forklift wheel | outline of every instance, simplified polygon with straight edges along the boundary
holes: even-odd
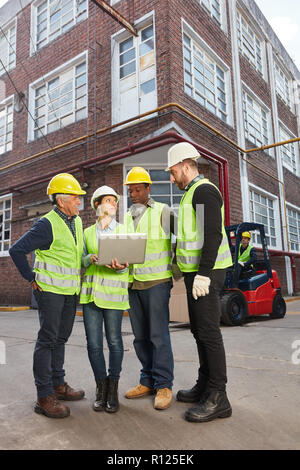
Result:
[[[286,304],[281,294],[276,294],[273,300],[273,305],[272,312],[270,315],[271,318],[275,319],[279,319],[284,317],[286,312]]]
[[[224,294],[221,298],[221,320],[225,325],[234,326],[238,326],[243,325],[247,316],[248,312],[247,303],[245,298],[242,293],[237,291],[233,291]]]

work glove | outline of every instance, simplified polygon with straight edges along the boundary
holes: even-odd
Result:
[[[238,261],[238,265],[239,263],[243,268],[245,263],[241,261]]]
[[[209,277],[203,276],[197,274],[194,279],[192,291],[193,298],[197,301],[198,297],[204,296],[208,294],[209,292],[209,288],[211,281]]]

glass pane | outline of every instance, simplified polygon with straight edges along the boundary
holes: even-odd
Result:
[[[141,36],[142,41],[145,41],[150,38],[153,37],[153,25],[150,26],[145,29],[143,31],[142,29]]]
[[[126,40],[121,43],[120,44],[120,53],[124,52],[129,49],[133,47],[133,38],[130,38]]]
[[[159,195],[157,194],[164,195],[169,195],[170,193],[170,185],[169,183],[165,183],[157,184],[153,183],[151,187],[151,194],[154,195]]]
[[[142,84],[141,85],[141,94],[147,94],[155,90],[155,79],[151,79],[153,80],[149,80],[149,81]]]
[[[132,49],[120,55],[120,65],[123,65],[135,59],[135,49]]]
[[[163,170],[153,169],[154,170],[149,170],[149,173],[152,181],[168,181],[169,179],[169,174],[167,173]]]

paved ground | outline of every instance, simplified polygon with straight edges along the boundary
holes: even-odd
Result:
[[[164,411],[153,410],[153,397],[147,397],[136,400],[127,400],[122,396],[128,388],[138,383],[139,367],[132,344],[133,338],[128,317],[124,317],[123,326],[125,353],[120,387],[121,407],[117,414],[95,413],[90,406],[94,398],[95,386],[87,355],[82,317],[76,317],[72,336],[66,348],[66,378],[72,386],[84,387],[87,397],[79,402],[70,403],[71,417],[61,420],[52,420],[34,413],[32,407],[35,397],[32,373],[32,355],[38,325],[37,310],[0,312],[0,345],[6,350],[6,364],[0,364],[0,449],[12,450],[49,449],[162,450],[219,449],[300,449],[300,329],[300,300],[287,303],[288,313],[283,320],[271,320],[267,317],[253,319],[242,327],[221,327],[227,354],[228,378],[228,395],[233,408],[232,418],[202,424],[185,422],[182,415],[189,405],[174,401],[171,407]],[[174,395],[179,388],[188,388],[193,384],[197,373],[196,348],[188,327],[172,323],[170,327],[175,361]]]

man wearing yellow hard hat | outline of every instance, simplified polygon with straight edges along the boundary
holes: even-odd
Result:
[[[256,260],[257,262],[257,256],[256,251],[254,247],[250,245],[251,236],[250,232],[246,231],[242,233],[242,237],[239,249],[238,263],[239,265],[239,276],[244,272],[249,272],[254,271]]]
[[[174,216],[167,205],[154,201],[150,196],[150,189],[152,182],[149,174],[143,167],[134,167],[128,173],[124,184],[128,186],[129,196],[133,203],[126,216],[125,222],[129,232],[147,233],[146,255],[144,263],[133,265],[130,280],[129,296],[130,304],[130,319],[134,335],[134,345],[137,356],[142,365],[139,384],[126,392],[125,397],[129,399],[137,398],[155,393],[154,408],[161,410],[171,406],[174,363],[169,330],[169,301],[172,284],[171,233],[174,229]]]
[[[83,249],[83,237],[82,222],[79,215],[80,196],[85,194],[77,180],[71,175],[67,173],[62,173],[53,177],[49,183],[47,193],[52,203],[55,207],[34,224],[32,228],[17,241],[11,248],[9,252],[20,273],[32,286],[39,310],[40,328],[35,346],[33,360],[33,371],[37,393],[37,400],[34,407],[35,412],[51,418],[63,418],[69,416],[71,410],[58,400],[78,400],[84,398],[84,391],[71,388],[64,380],[65,374],[64,368],[65,344],[71,334],[76,312],[76,302],[80,289],[80,282],[81,260]],[[35,261],[33,271],[28,262],[26,255],[35,250]]]

